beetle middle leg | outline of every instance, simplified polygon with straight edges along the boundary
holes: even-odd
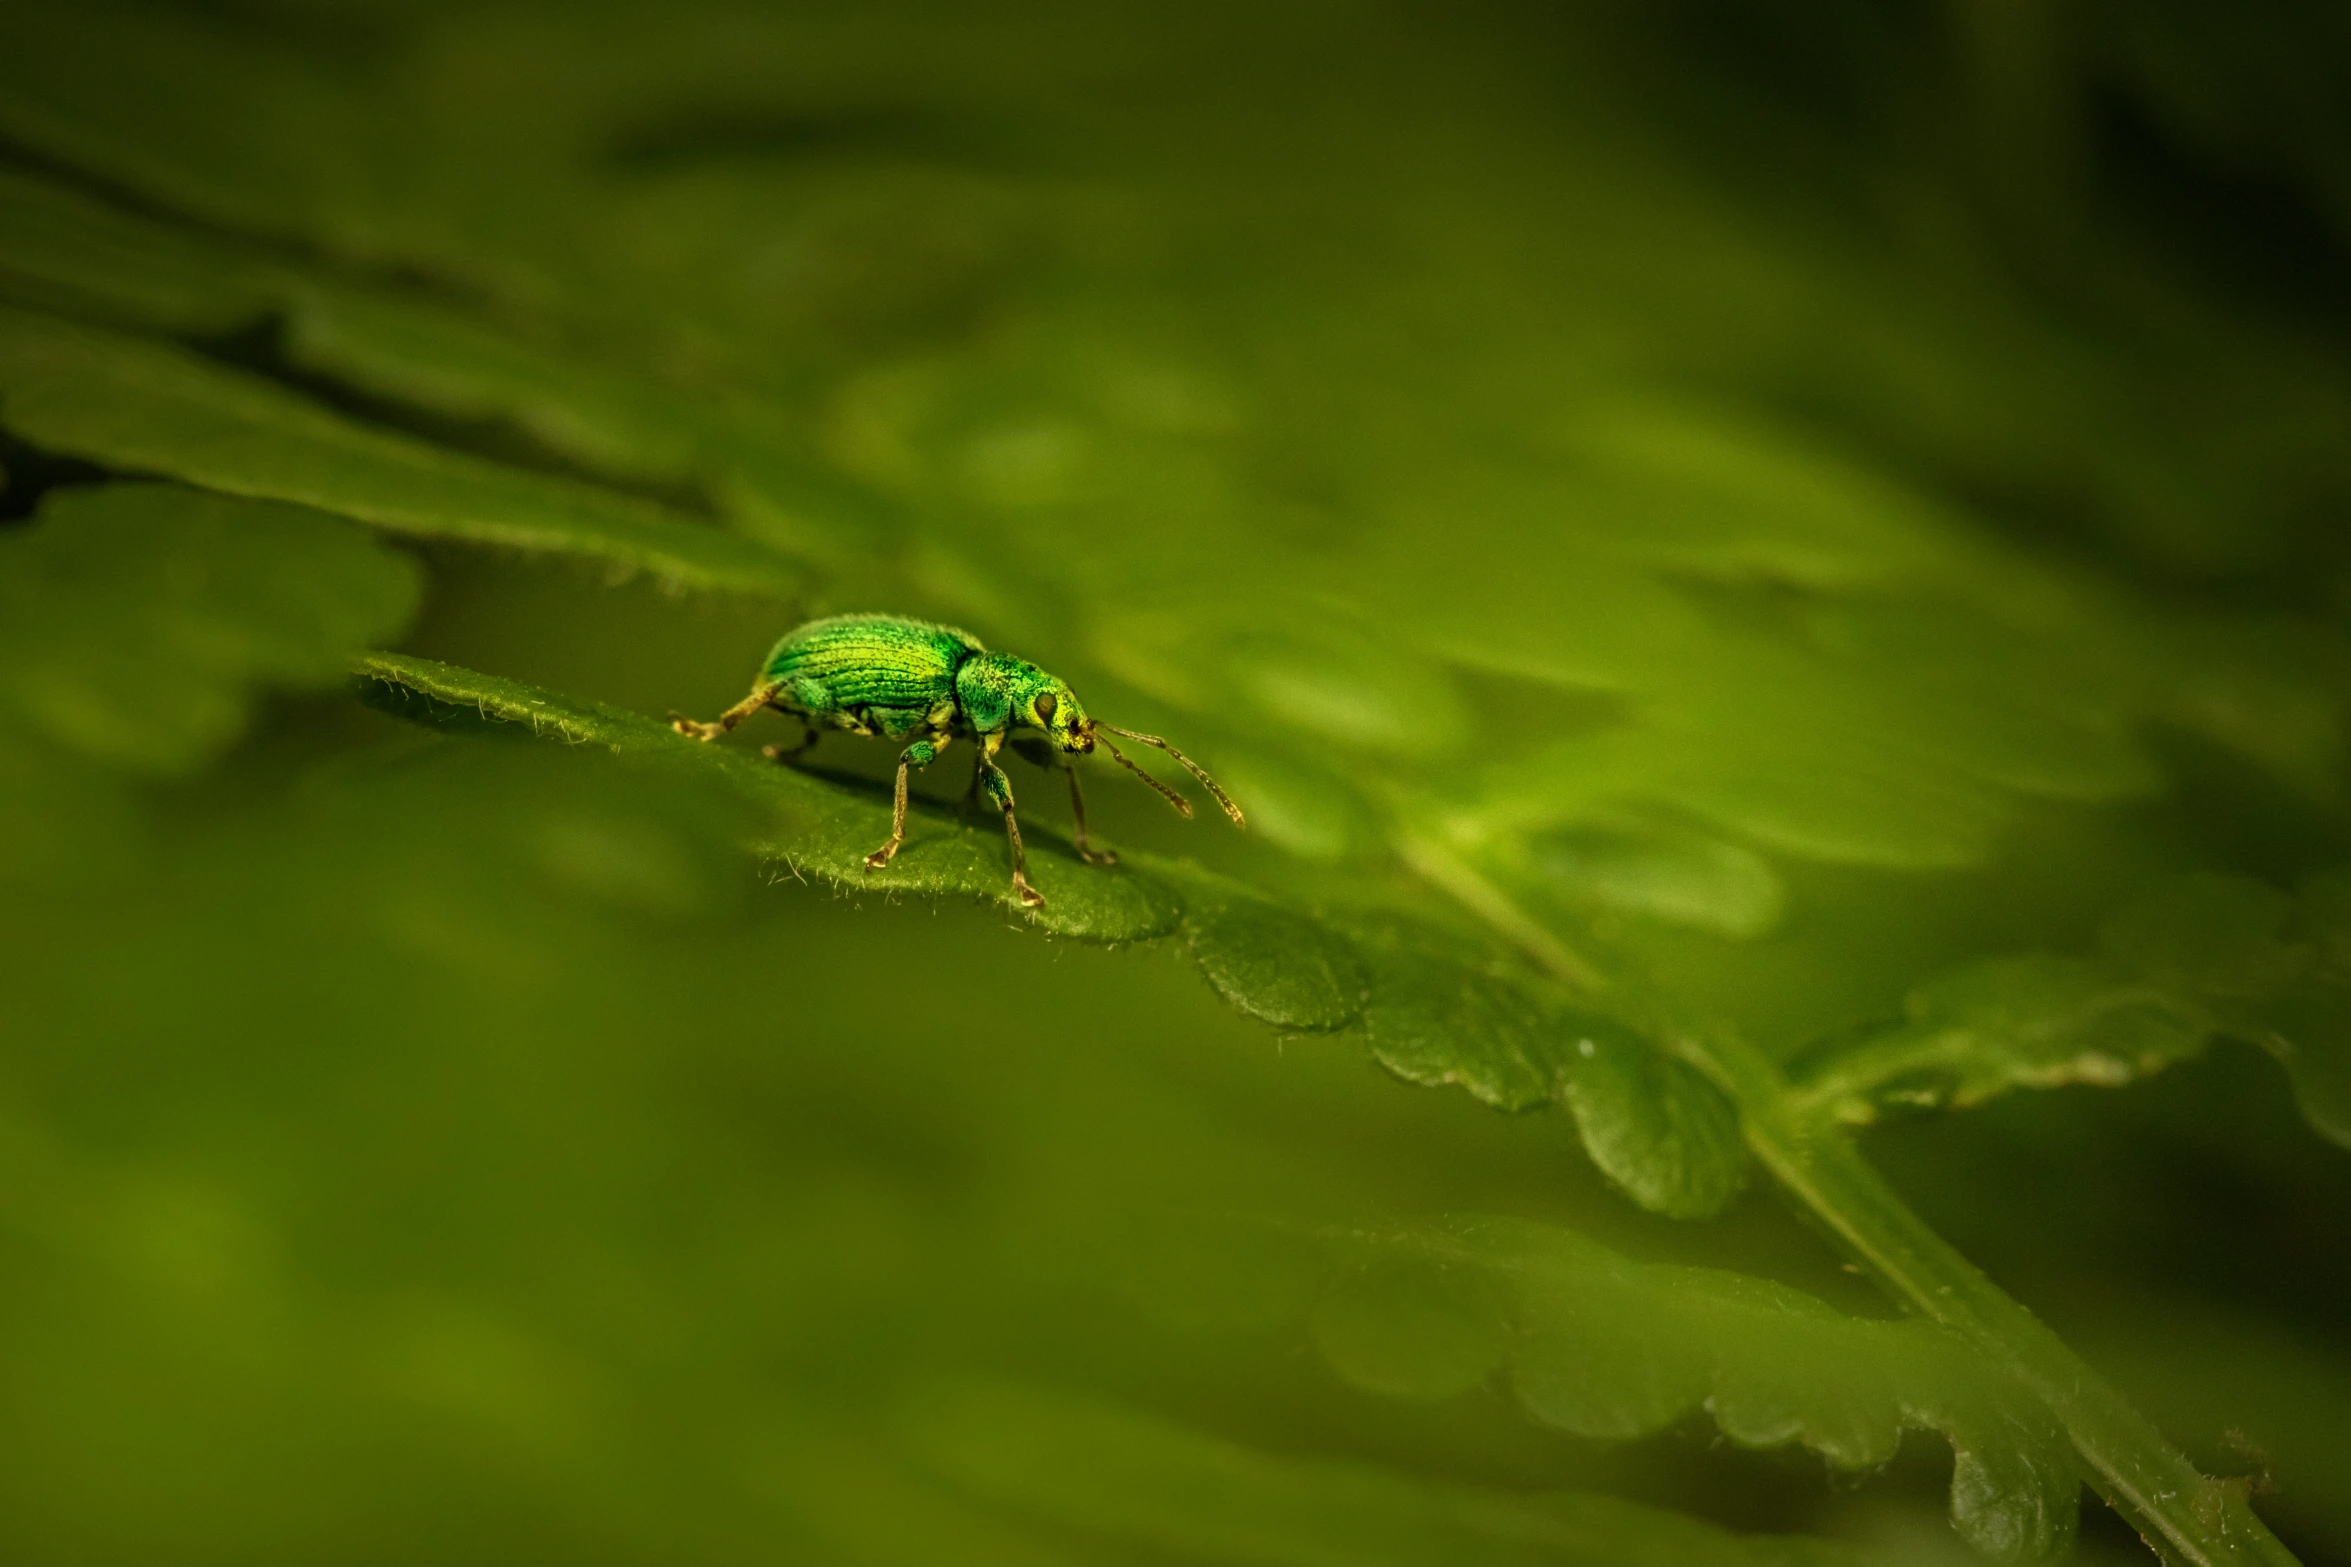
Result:
[[[975,748],[975,763],[967,790],[959,803],[959,816],[967,818],[981,797],[983,773],[989,764],[984,752]]]
[[[886,843],[866,857],[864,863],[868,870],[877,870],[887,866],[904,841],[908,807],[910,769],[927,765],[949,743],[950,735],[938,734],[915,740],[901,754],[895,782],[892,835]]]
[[[791,765],[815,748],[823,732],[803,715],[796,715],[800,719],[804,732],[803,737],[798,745],[788,748],[771,744],[762,748],[762,754],[780,764]]]

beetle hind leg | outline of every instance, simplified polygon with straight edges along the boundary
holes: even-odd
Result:
[[[669,714],[670,725],[678,733],[703,741],[712,741],[727,733],[768,704],[780,687],[766,686],[754,690],[751,694],[710,722],[700,722],[674,711]]]

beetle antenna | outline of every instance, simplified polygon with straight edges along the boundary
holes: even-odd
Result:
[[[1188,819],[1194,814],[1189,801],[1173,788],[1149,773],[1119,750],[1113,742],[1104,737],[1102,743],[1115,761],[1132,772],[1165,798],[1183,816]]]
[[[1104,724],[1097,721],[1095,727],[1159,749],[1167,753],[1198,780],[1213,796],[1236,826],[1245,827],[1245,819],[1240,809],[1210,775],[1175,747],[1159,737]],[[1112,747],[1113,755],[1125,762]],[[1127,766],[1134,767],[1134,763],[1126,762]]]

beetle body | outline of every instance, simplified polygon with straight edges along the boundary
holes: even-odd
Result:
[[[953,628],[898,617],[855,615],[813,621],[791,632],[769,653],[760,682],[774,692],[766,705],[803,717],[814,729],[833,728],[902,740],[929,734],[977,737],[1018,727],[1036,727],[1054,738],[1057,748],[1081,753],[1093,749],[1084,713],[1066,684],[1026,661],[991,652],[970,635]],[[1040,719],[1036,704],[1047,694],[1054,698]]]
[[[1243,815],[1209,776],[1164,740],[1091,719],[1068,684],[1028,661],[989,650],[970,634],[937,624],[886,615],[845,615],[812,621],[788,633],[770,652],[748,697],[709,724],[672,714],[673,728],[696,738],[712,741],[764,707],[796,715],[808,731],[799,748],[768,748],[769,755],[787,763],[805,754],[827,728],[907,742],[897,771],[892,837],[865,860],[869,871],[885,868],[904,840],[910,769],[925,766],[956,737],[969,737],[976,746],[974,783],[1003,813],[1011,848],[1014,890],[1025,906],[1045,901],[1028,882],[1010,782],[994,759],[1007,741],[1042,765],[1060,765],[1069,780],[1079,854],[1090,864],[1111,864],[1116,856],[1094,848],[1087,835],[1080,787],[1071,758],[1093,752],[1099,738],[1117,762],[1135,772],[1189,817],[1190,803],[1125,757],[1104,735],[1115,733],[1164,750],[1206,785],[1237,826]]]

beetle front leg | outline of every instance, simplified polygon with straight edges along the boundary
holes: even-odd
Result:
[[[1074,822],[1074,845],[1082,860],[1089,865],[1100,866],[1115,865],[1118,861],[1117,853],[1108,849],[1098,850],[1092,846],[1088,832],[1080,780],[1074,764],[1065,759],[1061,765],[1068,779]]]
[[[892,834],[887,842],[865,858],[864,864],[869,871],[886,868],[904,841],[909,793],[910,768],[927,765],[947,743],[947,736],[936,736],[914,741],[902,752],[896,776],[894,796]]]
[[[727,733],[770,702],[781,686],[771,685],[756,689],[742,701],[724,712],[717,720],[707,723],[699,722],[673,711],[669,716],[671,727],[678,733],[704,741],[714,740]]]
[[[1025,873],[1025,853],[1017,823],[1013,797],[1008,778],[992,759],[983,758],[982,783],[991,801],[1001,809],[1006,827],[1013,865],[1013,887],[1019,902],[1026,908],[1042,907],[1046,901],[1029,882]]]
[[[1073,759],[1036,737],[1023,735],[1008,740],[1009,747],[1026,760],[1043,770],[1061,770],[1066,774],[1070,793],[1074,826],[1074,846],[1085,864],[1108,867],[1119,862],[1115,852],[1094,847],[1089,836],[1080,780]]]

